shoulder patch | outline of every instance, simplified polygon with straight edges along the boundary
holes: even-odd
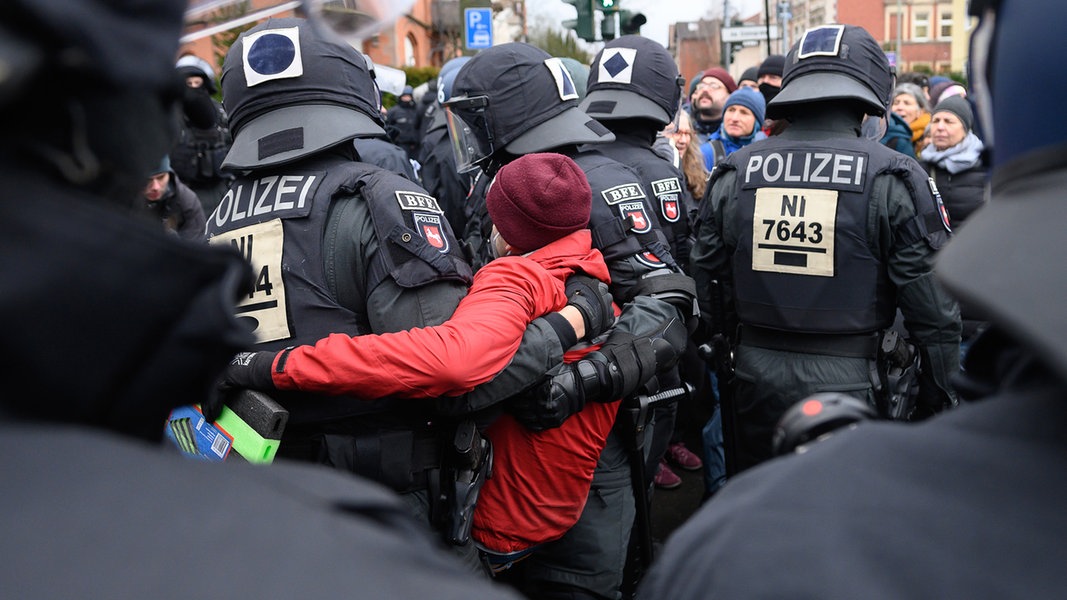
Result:
[[[450,249],[450,245],[448,237],[445,233],[442,224],[442,216],[438,214],[416,212],[412,214],[415,227],[420,236],[424,238],[426,242],[441,253],[447,253]]]
[[[602,190],[601,194],[605,201],[610,205],[614,205],[628,200],[643,199],[646,197],[641,185],[635,182],[616,186]]]
[[[401,209],[406,210],[432,211],[438,213],[444,213],[435,198],[423,192],[405,191],[397,190],[395,194]]]

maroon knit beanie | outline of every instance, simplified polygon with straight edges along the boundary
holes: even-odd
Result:
[[[591,190],[584,173],[573,160],[563,155],[552,153],[535,153],[522,156],[501,168],[489,189],[486,200],[489,216],[506,242],[522,252],[532,251],[586,227],[589,221],[591,206]]]
[[[702,73],[702,78],[712,77],[720,81],[725,86],[729,93],[733,93],[737,88],[737,84],[729,73],[724,69],[720,67],[714,67],[706,70]]]

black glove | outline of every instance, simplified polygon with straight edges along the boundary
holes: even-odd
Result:
[[[687,332],[684,324],[675,318],[648,336],[635,337],[622,331],[614,331],[599,351],[590,354],[584,359],[565,365],[560,373],[527,394],[512,399],[507,404],[509,412],[528,429],[535,431],[558,427],[571,415],[581,411],[588,402],[611,402],[631,395],[658,372],[674,366],[685,348]]]
[[[581,411],[587,402],[587,390],[596,393],[608,377],[606,364],[585,360],[581,360],[565,365],[560,373],[527,393],[509,400],[506,406],[509,412],[523,425],[531,431],[541,431],[561,426],[570,416]]]
[[[216,387],[216,393],[209,399],[201,404],[201,410],[208,422],[214,422],[219,416],[225,403],[225,399],[231,391],[239,389],[251,389],[263,391],[273,391],[277,389],[272,380],[271,371],[277,352],[273,351],[261,351],[257,352],[243,352],[235,355],[220,377]]]
[[[568,304],[578,309],[584,319],[586,332],[584,339],[594,339],[613,325],[615,320],[612,297],[607,284],[597,279],[581,274],[576,274],[569,277],[566,281],[565,291],[568,298]]]
[[[686,326],[679,319],[671,319],[650,335],[637,337],[618,330],[613,332],[598,351],[588,355],[587,359],[604,361],[608,364],[609,381],[605,382],[595,396],[587,391],[587,399],[607,402],[627,397],[636,392],[656,374],[674,366],[685,351],[688,332]]]

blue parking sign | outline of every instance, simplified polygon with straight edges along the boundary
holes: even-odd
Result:
[[[489,48],[493,45],[492,30],[492,8],[467,8],[465,11],[465,47],[472,50]]]

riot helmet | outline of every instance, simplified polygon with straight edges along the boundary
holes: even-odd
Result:
[[[437,100],[439,105],[443,105],[452,95],[452,90],[455,79],[460,69],[469,61],[471,57],[464,56],[451,59],[444,64],[439,73],[437,87]]]
[[[781,89],[768,104],[767,117],[775,119],[785,117],[793,105],[834,100],[857,100],[869,115],[881,116],[886,112],[893,83],[893,76],[884,51],[865,29],[853,25],[833,24],[820,26],[807,30],[786,56]]]
[[[682,80],[672,56],[662,45],[650,39],[635,35],[626,35],[608,42],[596,56],[590,68],[586,98],[580,106],[590,115],[599,120],[612,120],[636,118],[647,118],[657,123],[661,129],[672,121],[680,105]]]
[[[794,452],[802,453],[808,444],[824,438],[837,431],[854,427],[862,421],[873,420],[877,418],[876,412],[863,400],[838,392],[823,392],[808,397],[798,402],[785,411],[777,423],[772,436],[772,447],[774,455],[778,456]]]
[[[207,61],[195,55],[187,54],[180,57],[176,63],[175,66],[179,74],[186,78],[192,76],[198,76],[202,78],[204,87],[210,94],[214,94],[217,90],[215,80],[215,75],[214,70]]]
[[[991,201],[973,214],[939,254],[936,274],[970,314],[993,322],[1067,379],[1067,320],[1059,303],[1067,292],[1067,264],[1062,259],[1066,233],[1057,216],[1064,213],[1063,189],[1067,186],[1067,127],[1057,119],[1044,119],[1050,100],[1067,93],[1067,81],[1060,77],[1044,78],[1040,94],[1023,93],[1033,87],[1034,69],[1067,50],[1060,24],[1067,15],[1067,5],[1057,0],[972,0],[970,9],[980,20],[971,38],[968,100],[973,101],[984,141],[992,141]]]
[[[453,85],[452,96],[444,105],[457,166],[460,172],[467,172],[482,165],[495,154],[505,152],[516,156],[553,149],[567,145],[614,141],[614,136],[604,126],[579,109],[577,89],[562,61],[531,45],[523,43],[507,43],[481,51],[459,70]]]
[[[229,115],[234,142],[222,165],[235,170],[284,164],[354,138],[384,136],[383,121],[378,105],[377,88],[363,55],[342,39],[326,29],[296,17],[270,20],[243,33],[227,54],[223,68],[222,83],[225,107]]]
[[[576,87],[580,102],[587,96],[587,84],[590,70],[589,66],[571,57],[562,56],[560,59],[565,67],[568,71]]]

